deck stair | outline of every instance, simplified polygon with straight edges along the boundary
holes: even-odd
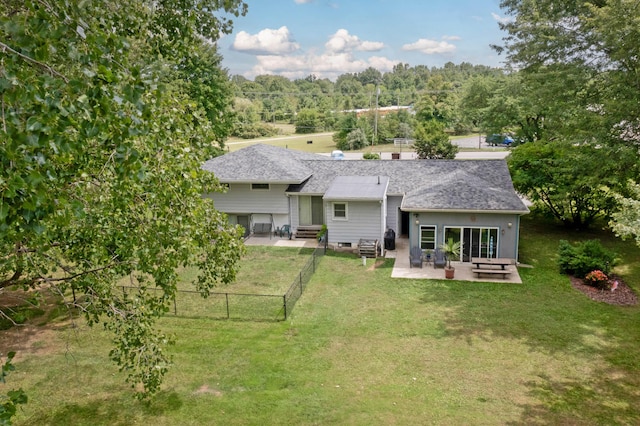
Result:
[[[295,236],[296,239],[317,239],[318,234],[321,230],[322,226],[320,225],[313,225],[309,226],[300,226],[296,229]]]

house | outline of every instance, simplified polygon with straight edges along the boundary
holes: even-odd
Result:
[[[301,152],[267,145],[257,144],[210,160],[203,165],[203,169],[214,173],[220,181],[228,186],[227,192],[206,195],[214,200],[215,208],[227,214],[231,222],[240,224],[250,231],[256,223],[269,223],[272,230],[287,224],[298,233],[310,230],[317,232],[323,224],[327,226],[329,244],[334,247],[356,247],[361,239],[383,241],[386,229],[393,229],[396,235],[409,237],[411,246],[419,246],[424,250],[432,250],[450,238],[463,243],[462,261],[470,261],[472,257],[505,257],[517,259],[520,217],[530,211],[515,192],[505,160],[364,160],[336,161],[326,156]]]

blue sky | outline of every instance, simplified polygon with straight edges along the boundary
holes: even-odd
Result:
[[[245,17],[234,18],[234,32],[221,38],[218,43],[219,52],[223,57],[223,65],[232,75],[239,74],[251,79],[260,74],[282,75],[292,79],[305,77],[311,74],[333,80],[341,74],[359,72],[371,66],[383,72],[391,71],[393,66],[401,62],[411,66],[422,65],[438,67],[449,61],[456,63],[466,62],[499,67],[504,59],[491,50],[490,44],[499,44],[505,34],[498,28],[498,22],[506,18],[499,6],[500,0],[245,0],[250,10]]]

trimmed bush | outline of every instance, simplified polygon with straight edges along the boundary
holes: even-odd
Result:
[[[603,247],[599,240],[589,240],[573,245],[565,240],[561,240],[559,246],[559,257],[558,261],[561,272],[575,276],[579,278],[585,278],[587,274],[595,270],[599,270],[608,275],[615,264],[616,257],[615,253]]]

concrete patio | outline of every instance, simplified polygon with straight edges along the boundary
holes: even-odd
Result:
[[[410,267],[409,256],[409,241],[405,238],[396,238],[396,243],[395,250],[386,250],[385,258],[395,258],[395,263],[391,274],[391,278],[419,279],[445,279],[445,274],[442,268],[434,268],[432,263],[428,264],[424,263],[422,268],[418,267]],[[512,273],[505,278],[499,277],[477,277],[477,275],[471,272],[473,265],[469,263],[457,262],[451,262],[455,269],[455,281],[486,282],[522,284],[516,265],[511,265],[507,267]],[[250,236],[245,242],[246,245],[256,245],[286,247],[313,248],[318,246],[317,241],[312,239],[292,239],[282,238],[275,236]],[[368,262],[373,261],[369,258]]]
[[[424,263],[422,268],[418,267],[410,267],[409,254],[409,241],[405,238],[397,238],[395,250],[386,252],[386,258],[395,258],[395,261],[391,276],[393,278],[428,279],[445,279],[445,271],[441,268],[434,268],[433,263]],[[511,265],[506,268],[512,273],[505,278],[499,277],[488,277],[484,276],[479,278],[476,273],[472,273],[473,265],[469,263],[461,262],[450,262],[455,269],[455,275],[454,280],[459,281],[484,282],[509,283],[522,284],[516,265]]]

